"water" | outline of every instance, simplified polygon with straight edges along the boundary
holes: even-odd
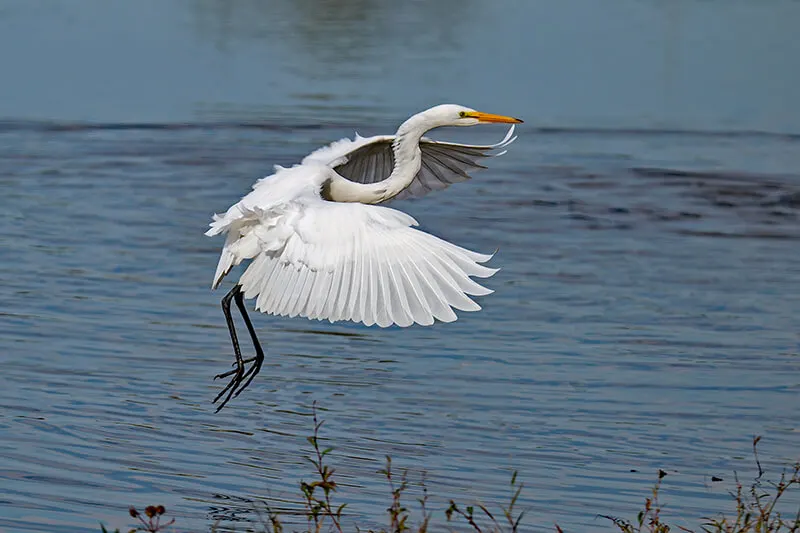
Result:
[[[425,470],[438,521],[448,499],[504,503],[511,471],[519,469],[528,530],[609,531],[598,513],[633,517],[661,467],[669,472],[663,489],[668,515],[690,526],[701,516],[727,508],[733,470],[751,474],[750,438],[760,433],[763,464],[772,471],[798,458],[800,259],[800,110],[795,102],[798,42],[793,28],[800,6],[797,2],[612,2],[599,11],[592,3],[484,2],[390,3],[362,1],[238,3],[211,0],[168,4],[111,2],[62,5],[10,1],[0,4],[0,59],[4,65],[0,133],[0,348],[4,368],[0,380],[0,531],[97,532],[97,522],[126,527],[126,506],[162,503],[178,518],[179,531],[243,530],[257,523],[252,501],[269,496],[281,510],[297,499],[299,479],[312,477],[305,456],[312,401],[319,401],[349,517],[364,527],[379,525],[389,491],[376,473],[387,453],[416,480]],[[432,328],[380,329],[258,316],[255,321],[269,353],[260,377],[219,415],[209,402],[223,385],[210,379],[231,363],[230,345],[216,294],[208,289],[221,243],[201,235],[212,212],[224,210],[273,164],[290,164],[320,145],[346,135],[389,132],[407,115],[442,100],[525,117],[518,142],[470,182],[398,207],[417,217],[426,230],[478,251],[499,250],[483,311]],[[502,137],[502,128],[488,127],[438,132],[438,137],[484,143]]]

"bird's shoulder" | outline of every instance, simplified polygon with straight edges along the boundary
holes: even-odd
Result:
[[[250,221],[265,220],[291,212],[300,210],[306,204],[323,201],[320,195],[321,184],[328,178],[329,168],[316,163],[311,163],[285,168],[276,166],[274,173],[255,182],[251,191],[227,209],[225,213],[214,215],[208,235],[214,235],[226,231],[235,225]]]

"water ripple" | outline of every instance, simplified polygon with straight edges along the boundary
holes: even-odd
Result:
[[[223,532],[258,521],[253,506],[268,494],[280,509],[296,513],[297,482],[311,475],[304,456],[312,401],[319,400],[351,519],[368,526],[384,513],[387,489],[375,473],[387,453],[416,477],[426,470],[435,508],[444,508],[449,497],[491,503],[504,495],[511,469],[519,469],[527,488],[522,495],[534,528],[600,529],[595,514],[633,514],[659,468],[670,470],[670,503],[693,517],[725,504],[729,482],[707,486],[708,476],[749,471],[749,437],[764,434],[764,455],[778,462],[796,460],[800,288],[798,210],[800,144],[788,137],[694,135],[691,141],[707,162],[692,161],[680,133],[523,131],[512,155],[492,161],[492,169],[445,193],[397,206],[417,217],[427,230],[477,250],[500,250],[492,263],[503,268],[488,284],[497,292],[481,301],[485,310],[433,328],[379,330],[261,316],[255,320],[270,355],[254,385],[217,416],[210,402],[221,386],[210,377],[230,367],[230,347],[216,294],[207,290],[220,243],[201,235],[211,213],[227,207],[274,163],[291,164],[323,140],[351,134],[350,124],[286,129],[235,124],[108,127],[3,124],[0,174],[4,195],[0,218],[0,259],[5,266],[0,333],[4,370],[0,379],[0,478],[4,485],[0,530],[96,531],[97,520],[123,527],[128,504],[165,503],[186,530],[204,530],[217,519]],[[757,161],[736,159],[743,143],[763,156]],[[482,143],[485,133],[463,134]]]

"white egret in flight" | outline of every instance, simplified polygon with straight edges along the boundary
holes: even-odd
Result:
[[[463,106],[444,104],[409,117],[393,135],[339,140],[310,154],[292,168],[275,167],[275,173],[256,182],[251,191],[222,215],[215,215],[206,236],[227,234],[211,287],[216,288],[231,269],[245,260],[252,260],[238,282],[221,301],[234,349],[236,368],[215,378],[233,377],[214,400],[214,404],[227,392],[217,411],[248,386],[260,369],[265,356],[246,310],[244,299],[256,298],[256,310],[277,315],[334,321],[346,320],[384,327],[434,324],[434,319],[450,323],[458,318],[453,310],[474,311],[481,309],[470,297],[492,293],[470,277],[488,278],[497,271],[481,264],[492,258],[455,245],[414,228],[418,223],[410,216],[392,208],[376,205],[390,200],[421,196],[469,178],[468,171],[485,168],[476,161],[491,156],[514,141],[512,125],[502,142],[491,145],[471,145],[434,141],[422,136],[431,129],[446,126],[471,126],[483,123],[521,123],[519,119],[479,112]],[[230,308],[235,300],[255,347],[255,357],[243,361]]]

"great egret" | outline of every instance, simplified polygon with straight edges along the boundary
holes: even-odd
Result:
[[[394,135],[339,140],[310,154],[291,169],[276,166],[273,174],[254,183],[253,190],[221,215],[215,215],[206,236],[227,234],[211,288],[216,288],[232,268],[245,260],[252,260],[236,285],[221,300],[235,354],[235,369],[214,378],[234,376],[214,400],[214,404],[227,392],[217,411],[247,387],[260,369],[265,356],[245,307],[244,298],[255,298],[258,312],[333,321],[348,320],[383,326],[431,325],[435,319],[448,323],[458,318],[452,308],[470,312],[481,309],[468,295],[485,295],[493,292],[470,279],[491,277],[497,270],[481,265],[492,256],[472,252],[414,228],[418,224],[411,216],[391,208],[375,205],[394,199],[420,196],[470,178],[467,171],[483,168],[476,160],[494,155],[515,140],[513,124],[502,141],[492,145],[471,145],[433,141],[422,136],[431,129],[446,126],[471,126],[483,123],[522,123],[520,119],[480,112],[461,106],[444,103],[406,119]],[[243,361],[230,308],[234,299],[254,344],[255,357]]]

